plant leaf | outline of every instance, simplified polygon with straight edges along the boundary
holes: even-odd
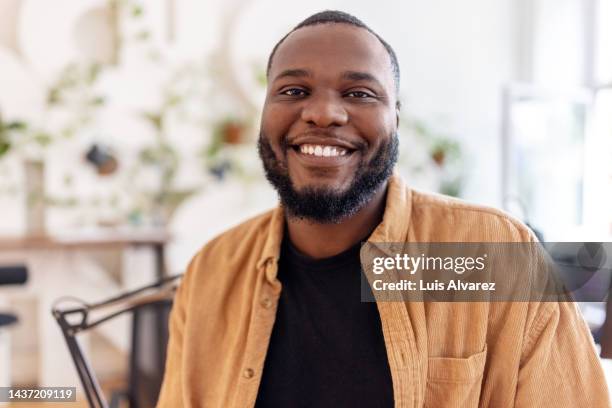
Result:
[[[5,141],[0,141],[0,158],[4,156],[10,149],[11,145],[9,142]]]
[[[6,125],[6,129],[9,130],[22,131],[27,129],[27,125],[25,122],[19,121],[12,121],[14,122],[10,122]]]

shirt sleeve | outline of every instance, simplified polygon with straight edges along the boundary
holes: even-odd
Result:
[[[178,288],[175,297],[169,319],[169,339],[168,341],[164,377],[157,404],[157,408],[176,407],[184,406],[182,393],[183,387],[182,368],[183,354],[184,330],[186,319],[186,314],[188,279],[190,267]]]
[[[610,407],[609,395],[603,371],[597,355],[591,334],[575,302],[547,302],[536,304],[539,309],[533,322],[527,330],[521,361],[515,401],[515,407],[548,407],[563,408],[587,407],[591,408]]]

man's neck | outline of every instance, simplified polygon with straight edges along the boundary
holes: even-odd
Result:
[[[293,245],[302,253],[314,259],[323,259],[341,253],[366,237],[382,220],[386,201],[387,183],[385,183],[365,206],[354,215],[343,220],[339,223],[331,224],[314,223],[310,221],[289,217],[287,219],[287,226],[289,237]]]

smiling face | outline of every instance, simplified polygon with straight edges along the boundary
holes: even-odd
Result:
[[[292,215],[324,222],[336,222],[358,210],[388,178],[397,157],[397,101],[391,61],[387,51],[376,37],[364,29],[347,24],[335,23],[303,27],[291,33],[277,49],[270,68],[268,89],[262,117],[260,141],[260,152],[268,178],[278,190],[284,204]]]

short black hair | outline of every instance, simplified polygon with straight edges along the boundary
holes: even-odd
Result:
[[[326,10],[312,15],[301,22],[283,37],[279,41],[274,47],[268,59],[266,75],[269,75],[273,58],[278,48],[290,34],[299,29],[304,27],[313,26],[320,24],[329,24],[336,23],[352,25],[366,30],[375,36],[379,40],[386,50],[390,58],[396,91],[399,94],[400,78],[400,70],[398,61],[395,52],[391,46],[375,32],[359,19],[354,16],[344,12],[335,10]]]

